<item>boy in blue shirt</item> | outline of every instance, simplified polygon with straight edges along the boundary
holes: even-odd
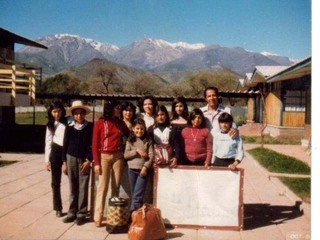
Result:
[[[214,134],[213,158],[214,160],[212,164],[214,166],[227,167],[232,170],[236,169],[238,164],[242,161],[244,157],[244,153],[242,140],[240,136],[233,138],[228,134],[229,131],[232,126],[233,121],[233,117],[225,112],[220,115],[218,119],[220,130]]]

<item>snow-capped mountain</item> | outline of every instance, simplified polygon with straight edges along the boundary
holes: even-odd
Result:
[[[295,62],[286,57],[281,56],[277,54],[268,52],[267,51],[263,51],[262,53],[261,51],[261,54],[278,63],[281,65],[287,65],[288,61],[292,63]]]
[[[111,44],[105,44],[97,42],[92,39],[84,38],[75,35],[65,34],[56,34],[54,35],[48,35],[41,38],[36,42],[38,42],[48,47],[48,50],[41,49],[27,46],[19,50],[16,54],[17,59],[27,63],[39,65],[43,67],[44,73],[51,74],[58,72],[66,68],[75,67],[82,65],[95,58],[108,59],[108,60],[112,59],[112,55],[120,49],[116,46]]]
[[[181,42],[177,43],[170,43],[166,41],[157,39],[146,38],[119,49],[119,51],[115,53],[115,59],[117,63],[125,64],[136,67],[150,70],[154,68],[180,58],[184,56],[188,52],[197,50],[206,47],[202,44],[190,44]]]
[[[31,47],[25,47],[16,52],[16,59],[22,62],[42,66],[43,72],[47,75],[54,74],[67,68],[76,68],[94,59],[98,58],[133,67],[150,71],[162,72],[189,71],[210,69],[227,68],[240,74],[252,71],[255,65],[290,65],[292,62],[286,57],[264,53],[257,53],[240,48],[229,48],[218,45],[214,45],[206,46],[201,43],[192,44],[184,42],[171,43],[160,39],[144,38],[127,46],[121,47],[108,43],[101,43],[91,39],[79,37],[81,36],[66,34],[56,34],[42,37],[36,41],[48,47],[48,50]]]

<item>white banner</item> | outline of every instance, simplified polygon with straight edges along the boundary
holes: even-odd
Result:
[[[236,171],[231,171],[225,168],[215,168],[193,167],[186,166],[173,169],[165,168],[155,168],[155,181],[154,202],[156,207],[160,209],[166,224],[183,227],[234,229],[241,229],[243,224],[243,169]]]

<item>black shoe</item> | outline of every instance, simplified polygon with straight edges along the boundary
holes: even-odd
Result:
[[[64,221],[62,222],[66,223],[75,222],[73,221],[77,218],[73,216],[68,216],[62,220]]]
[[[75,221],[77,225],[83,225],[86,221],[85,217],[77,217],[76,221]]]
[[[63,216],[62,212],[63,211],[60,210],[56,211],[56,217],[60,217],[59,218]]]

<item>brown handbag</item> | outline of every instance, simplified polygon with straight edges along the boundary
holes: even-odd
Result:
[[[164,165],[169,164],[169,162],[171,159],[173,155],[173,150],[171,146],[172,145],[166,144],[155,144],[154,147],[155,156],[155,160],[154,161],[156,165]]]
[[[128,240],[156,240],[165,239],[167,235],[164,223],[162,218],[160,209],[156,208],[149,204],[144,204],[142,207],[132,213],[132,222],[129,229],[128,234]]]

